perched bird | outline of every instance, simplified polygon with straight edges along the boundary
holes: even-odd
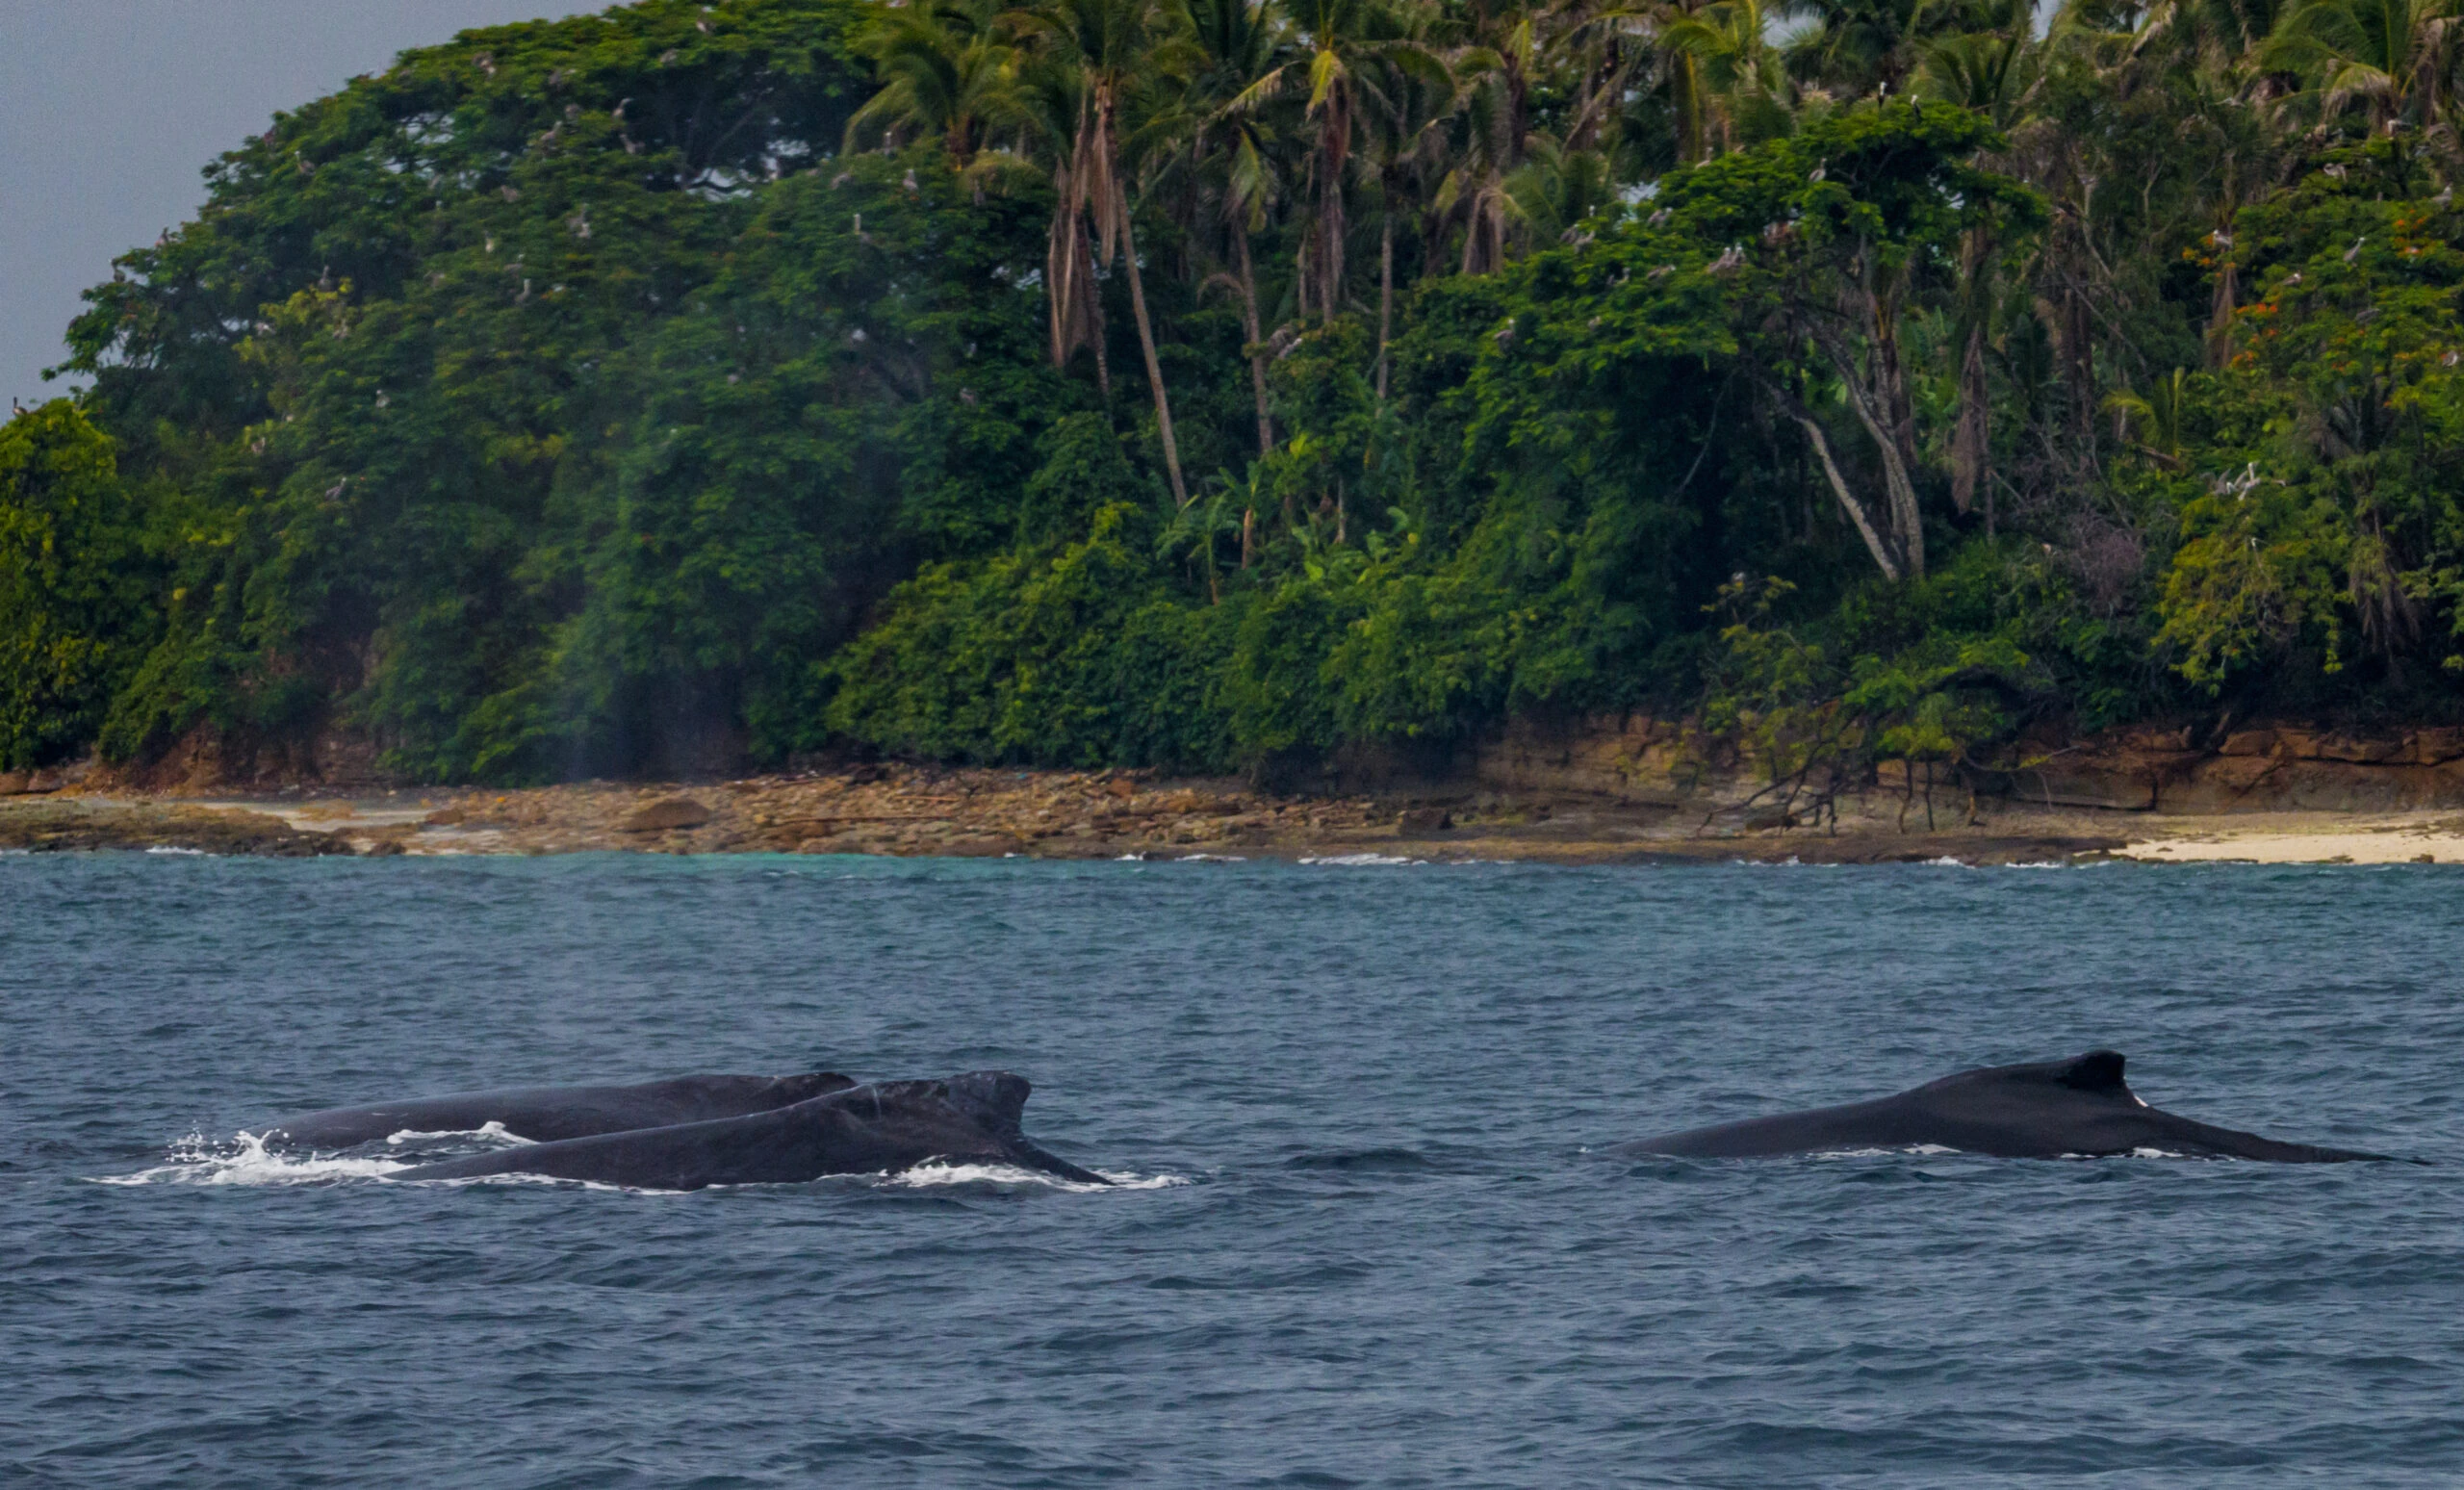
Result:
[[[2348,265],[2355,262],[2363,244],[2366,241],[2366,235],[2356,239],[2355,244],[2347,249],[2342,256],[2343,262]]]

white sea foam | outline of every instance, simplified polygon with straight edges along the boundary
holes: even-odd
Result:
[[[229,1144],[215,1144],[194,1134],[170,1148],[168,1163],[125,1175],[96,1177],[94,1183],[122,1186],[153,1184],[282,1186],[378,1178],[410,1166],[405,1162],[387,1159],[332,1157],[269,1152],[261,1137],[243,1132]]]
[[[162,1184],[272,1187],[388,1179],[425,1161],[370,1157],[346,1157],[269,1151],[261,1136],[241,1132],[227,1144],[216,1143],[194,1133],[170,1147],[168,1162],[129,1174],[93,1177],[92,1183],[115,1186]],[[1186,1176],[1095,1170],[1111,1184],[1086,1183],[1017,1166],[976,1164],[930,1164],[892,1174],[833,1176],[900,1188],[934,1188],[960,1185],[1039,1186],[1077,1194],[1167,1189],[1192,1183]],[[407,1182],[449,1186],[502,1184],[543,1185],[614,1193],[680,1194],[684,1192],[628,1187],[517,1172]],[[486,1139],[509,1147],[529,1143],[493,1121],[480,1129],[435,1132],[403,1131],[387,1137],[389,1145],[446,1139]]]
[[[155,845],[143,850],[148,855],[166,855],[194,857],[204,857],[205,851],[197,848],[165,845]]]
[[[930,1164],[892,1173],[829,1175],[822,1180],[901,1189],[928,1189],[973,1185],[1034,1186],[1073,1194],[1103,1194],[1116,1191],[1165,1189],[1192,1183],[1187,1177],[1169,1174],[1150,1176],[1098,1170],[1111,1184],[1088,1183],[1016,1166],[979,1164]],[[631,1187],[517,1172],[404,1183],[460,1186],[498,1184],[529,1184],[605,1192],[649,1195],[681,1195],[689,1192],[644,1187]],[[771,1184],[710,1186],[710,1190],[771,1189]]]
[[[1170,861],[1181,862],[1246,862],[1245,856],[1205,853],[1196,853],[1177,856]]]
[[[494,1141],[505,1146],[525,1145],[533,1142],[506,1130],[500,1121],[491,1120],[475,1130],[448,1130],[426,1131],[405,1129],[387,1136],[384,1142],[390,1145],[398,1145],[408,1143],[457,1138],[475,1138]]]
[[[1926,1143],[1895,1147],[1873,1146],[1817,1151],[1811,1156],[1818,1160],[1858,1159],[1897,1156],[1938,1157],[1958,1155],[1964,1151],[1949,1146]]]
[[[1306,855],[1297,861],[1301,864],[1349,867],[1362,866],[1399,866],[1426,864],[1427,861],[1401,856],[1389,856],[1366,852],[1355,854],[1319,857]]]
[[[1123,1190],[1151,1190],[1172,1188],[1192,1183],[1187,1177],[1169,1174],[1142,1176],[1132,1173],[1095,1170],[1111,1184],[1092,1184],[1017,1166],[979,1164],[929,1164],[881,1177],[879,1182],[889,1187],[924,1189],[972,1184],[1036,1185],[1071,1193],[1098,1194]]]

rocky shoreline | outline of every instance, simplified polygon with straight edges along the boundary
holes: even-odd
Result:
[[[2023,810],[1937,831],[1900,832],[1897,796],[1886,793],[1871,821],[1846,816],[1839,831],[1708,825],[1699,810],[1555,794],[1497,795],[1442,805],[1405,796],[1273,794],[1233,780],[1170,780],[1141,772],[1055,772],[883,765],[692,784],[587,784],[512,791],[398,789],[349,793],[300,788],[207,798],[133,795],[71,786],[0,799],[0,851],[150,849],[232,854],[359,856],[622,852],[1049,858],[1383,858],[1600,863],[1675,861],[2043,862],[2119,852],[2127,841],[2087,814]]]
[[[2451,800],[2464,781],[2458,742],[2422,731],[2399,752],[2296,736],[2241,734],[2200,753],[2179,739],[2123,739],[2058,753],[2016,788],[1886,770],[1862,791],[1842,796],[1816,825],[1732,772],[1706,775],[1658,730],[1627,725],[1575,740],[1511,737],[1474,772],[1369,789],[1268,790],[1243,779],[1169,779],[1153,772],[1018,770],[888,763],[688,784],[589,783],[518,790],[293,784],[239,790],[205,785],[149,791],[76,770],[0,780],[0,852],[149,850],[296,857],[625,852],[971,857],[1485,860],[1581,864],[1659,861],[2062,863],[2112,858],[2178,862],[2229,859],[2293,862],[2464,862],[2464,813]],[[2208,790],[2228,773],[2268,784],[2220,805]]]

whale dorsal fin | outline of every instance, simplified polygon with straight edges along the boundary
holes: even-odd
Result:
[[[2066,1063],[2054,1078],[2060,1083],[2074,1090],[2092,1092],[2127,1091],[2123,1078],[2125,1057],[2119,1053],[2105,1048],[2089,1052]]]
[[[955,1076],[941,1084],[951,1103],[969,1113],[986,1130],[1004,1135],[1017,1135],[1022,1122],[1024,1106],[1032,1089],[1026,1078],[1005,1071],[976,1071]]]

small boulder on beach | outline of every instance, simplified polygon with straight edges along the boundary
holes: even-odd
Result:
[[[640,833],[690,829],[705,825],[711,820],[712,812],[707,807],[689,798],[676,797],[654,802],[634,811],[621,823],[620,832]]]

